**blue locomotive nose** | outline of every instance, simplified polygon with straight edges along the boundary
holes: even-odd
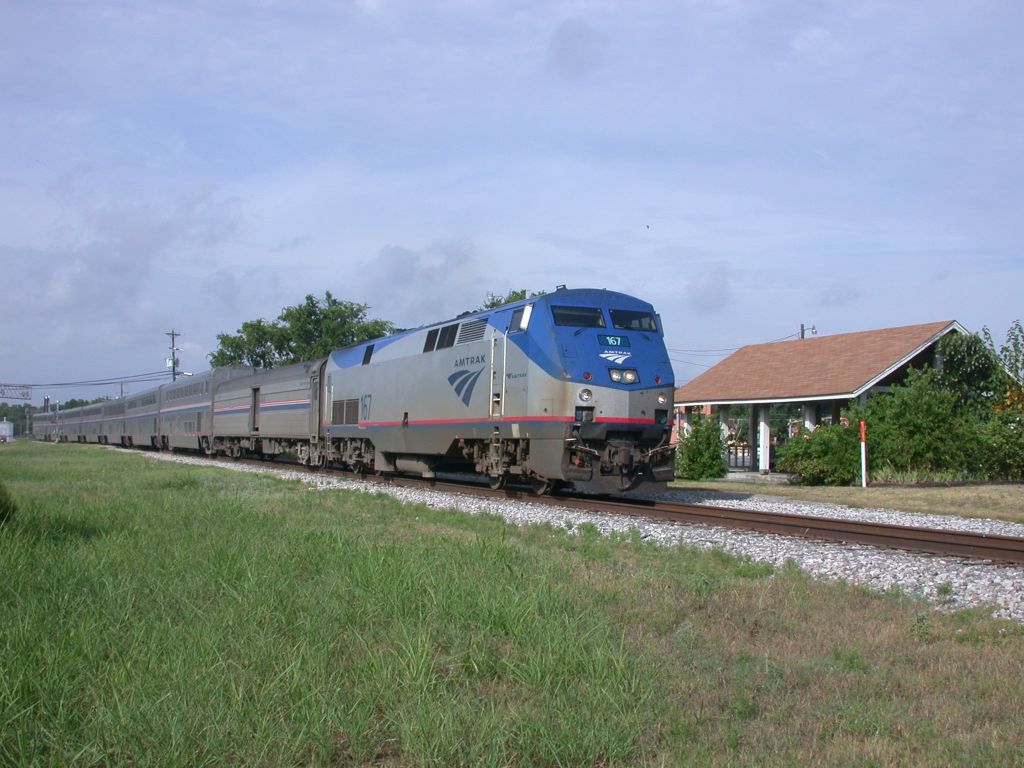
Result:
[[[566,378],[599,386],[630,390],[654,387],[671,387],[674,378],[656,315],[650,310],[609,306],[569,307],[552,305],[552,314],[557,353]],[[622,297],[621,303],[628,303],[628,297]]]

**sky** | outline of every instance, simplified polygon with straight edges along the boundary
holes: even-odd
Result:
[[[795,337],[802,323],[824,334],[955,319],[973,332],[989,326],[998,341],[1024,312],[1024,60],[1022,3],[694,0],[637,2],[454,0],[300,0],[0,0],[0,383],[34,384],[33,399],[119,395],[119,386],[59,388],[46,385],[161,371],[174,328],[184,371],[205,371],[218,333],[233,333],[246,320],[272,318],[312,293],[368,304],[368,315],[410,328],[446,319],[511,289],[553,290],[556,285],[615,289],[649,300],[661,314],[678,384],[688,381],[741,345]]]

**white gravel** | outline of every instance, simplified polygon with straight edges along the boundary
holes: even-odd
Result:
[[[711,526],[675,524],[601,514],[508,499],[495,500],[433,490],[392,486],[300,472],[280,466],[258,466],[180,455],[145,453],[152,458],[187,464],[214,465],[239,471],[272,473],[286,479],[297,479],[319,489],[338,489],[390,494],[404,502],[425,504],[430,507],[461,510],[470,514],[497,514],[513,525],[546,523],[572,530],[589,523],[603,533],[639,531],[642,537],[670,547],[681,543],[705,549],[716,549],[779,566],[789,561],[816,577],[847,580],[882,592],[894,589],[925,598],[942,610],[951,611],[967,607],[987,606],[995,617],[1024,623],[1024,568],[964,559],[898,552],[861,545],[836,544],[768,534],[742,532]],[[871,521],[913,526],[987,532],[1001,535],[1024,536],[1024,525],[998,521],[918,514],[881,509],[858,509],[838,505],[787,501],[765,495],[738,499],[726,493],[715,499],[704,493],[673,490],[661,496],[668,500],[785,513]]]

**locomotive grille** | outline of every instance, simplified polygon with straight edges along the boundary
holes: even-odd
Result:
[[[359,400],[357,399],[338,400],[333,403],[332,412],[332,424],[338,424],[351,425],[358,424],[359,408]]]
[[[487,322],[486,318],[476,319],[478,320],[467,321],[460,326],[457,344],[462,344],[469,343],[481,340],[486,332]]]

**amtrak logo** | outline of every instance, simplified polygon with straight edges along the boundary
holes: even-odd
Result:
[[[453,387],[456,395],[460,396],[464,404],[468,407],[471,399],[474,388],[484,369],[482,368],[474,372],[463,370],[457,371],[448,377],[448,381]]]
[[[606,351],[599,355],[601,358],[620,365],[626,362],[631,357],[631,353],[627,352],[613,351]]]

